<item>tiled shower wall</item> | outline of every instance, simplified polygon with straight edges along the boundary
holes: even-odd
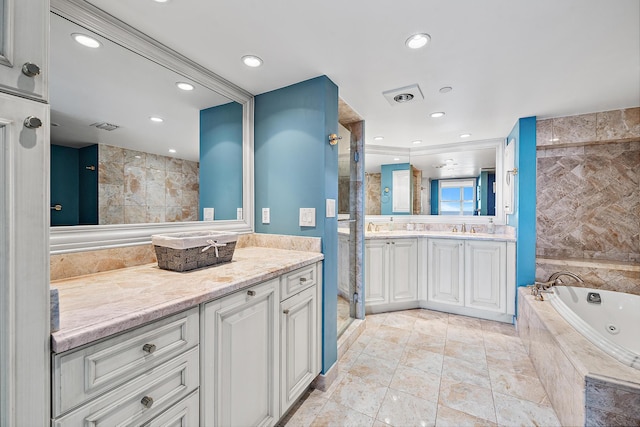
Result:
[[[381,192],[381,173],[365,173],[365,215],[381,215],[381,202],[380,198]]]
[[[567,269],[584,275],[591,286],[640,294],[640,108],[626,109],[542,120],[537,121],[537,251],[538,263],[536,275],[539,280],[545,280],[552,271]]]
[[[123,224],[184,221],[194,221],[198,219],[199,190],[199,166],[197,162],[130,150],[101,144],[98,151],[99,167],[98,201],[99,207],[99,224]]]

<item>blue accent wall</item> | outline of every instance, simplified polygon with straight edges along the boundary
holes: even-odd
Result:
[[[400,164],[395,164],[381,165],[381,215],[409,215],[413,212],[393,212],[392,197],[393,199],[393,181],[392,172],[396,170],[410,170],[410,163],[404,163]],[[413,200],[413,186],[410,184],[410,200]],[[389,188],[389,192],[385,194],[385,188]]]
[[[535,277],[536,214],[536,118],[532,117],[520,118],[507,138],[507,142],[515,143],[515,161],[518,172],[516,178],[514,214],[508,216],[508,224],[516,228],[516,286],[524,286],[534,283]]]
[[[200,111],[200,158],[199,179],[200,184],[199,219],[203,219],[203,207],[214,207],[214,220],[235,220],[237,216],[237,208],[242,208],[242,116],[243,106],[235,101],[230,103]]]
[[[324,374],[337,360],[337,218],[325,218],[325,198],[337,200],[338,188],[338,145],[332,146],[328,143],[328,135],[338,131],[338,88],[328,77],[322,76],[255,96],[254,159],[256,232],[262,233],[320,237],[325,258],[323,265],[323,338],[322,361]],[[299,227],[299,208],[316,208],[316,227]],[[270,208],[270,224],[262,224],[262,208]]]
[[[79,170],[79,199],[78,203],[79,207],[79,224],[84,225],[98,225],[98,144],[80,148],[78,152]],[[95,166],[95,170],[86,169],[91,166]]]
[[[439,211],[438,209],[439,201],[439,180],[431,180],[430,187],[431,209],[431,215],[438,215]]]
[[[50,156],[51,169],[50,176],[50,187],[51,205],[59,204],[63,206],[61,211],[51,210],[51,226],[78,225],[79,221],[78,206],[79,178],[78,169],[79,153],[77,148],[55,145],[51,145]]]

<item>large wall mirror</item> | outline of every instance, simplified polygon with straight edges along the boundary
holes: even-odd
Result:
[[[502,180],[495,178],[502,176],[504,143],[503,139],[490,140],[416,148],[403,148],[375,145],[366,145],[365,150],[365,208],[367,217],[382,215],[418,215],[431,222],[444,222],[463,219],[468,220],[475,216],[477,221],[482,222],[488,217],[493,217],[499,223],[505,220],[502,199]]]
[[[52,0],[50,82],[51,123],[51,252],[56,253],[147,243],[153,233],[212,229],[248,232],[253,230],[253,99],[252,95],[82,0]],[[77,35],[88,36],[97,42],[98,48],[82,45],[75,40]]]

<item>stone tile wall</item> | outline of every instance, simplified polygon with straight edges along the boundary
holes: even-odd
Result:
[[[99,163],[99,182],[98,186],[99,224],[123,224],[184,221],[194,221],[198,219],[199,190],[199,166],[197,162],[130,150],[101,144],[98,151]]]
[[[627,109],[541,120],[537,124],[537,255],[539,259],[538,271],[545,276],[536,276],[541,280],[547,279],[548,268],[540,264],[545,259],[573,259],[616,262],[622,265],[640,265],[640,108]],[[593,272],[603,267],[594,265],[590,273],[597,286],[618,291],[618,285],[611,285],[611,273],[598,274]],[[631,280],[638,288],[636,293],[640,293],[640,271],[627,271],[618,280]],[[613,270],[626,271],[625,268],[614,267]]]
[[[365,176],[365,215],[381,215],[381,202],[380,198],[381,192],[381,173],[367,173]]]

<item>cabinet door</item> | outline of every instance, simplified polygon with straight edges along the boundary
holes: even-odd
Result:
[[[36,99],[46,99],[47,89],[46,85],[48,70],[48,64],[46,52],[49,24],[49,2],[45,0],[0,0],[0,90]],[[32,64],[27,67],[23,70],[24,64]]]
[[[384,240],[367,240],[365,246],[365,301],[366,305],[372,305],[388,303],[389,299],[388,295],[387,280],[388,269],[386,263],[386,255],[388,242]]]
[[[417,240],[413,239],[401,239],[391,241],[389,247],[389,280],[390,298],[391,302],[409,301],[413,301],[417,300]]]
[[[205,305],[203,309],[202,340],[204,347],[202,362],[203,374],[201,392],[201,424],[208,426],[271,426],[279,419],[279,318],[278,314],[279,300],[279,280],[275,279]]]
[[[303,291],[282,302],[281,307],[280,321],[281,329],[281,398],[280,402],[282,415],[307,388],[319,372],[316,371],[317,339],[316,286]]]
[[[467,241],[465,255],[465,305],[469,307],[504,313],[506,312],[506,243],[489,241]]]
[[[462,240],[448,239],[429,239],[428,244],[428,301],[460,306],[464,305],[463,285],[464,277],[464,244]]]

